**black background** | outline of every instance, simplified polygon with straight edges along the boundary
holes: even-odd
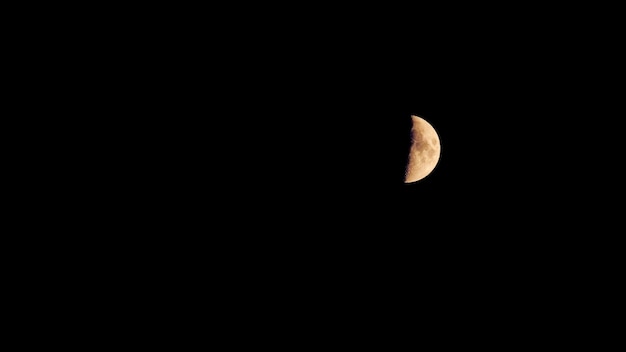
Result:
[[[188,15],[152,17],[140,12],[97,31],[69,30],[82,35],[75,41],[57,35],[42,52],[55,70],[38,89],[62,93],[38,105],[67,117],[36,125],[46,135],[49,125],[64,132],[51,136],[62,150],[43,148],[37,153],[50,162],[32,177],[48,196],[37,207],[54,210],[45,224],[88,235],[49,239],[83,258],[68,265],[87,269],[88,277],[109,278],[113,295],[155,314],[153,302],[165,296],[173,311],[188,304],[193,312],[210,295],[220,296],[210,303],[227,308],[231,319],[257,317],[253,327],[272,315],[287,320],[310,315],[355,318],[408,310],[412,316],[423,313],[436,326],[452,316],[469,325],[488,310],[492,322],[523,312],[571,316],[572,291],[609,284],[616,230],[620,227],[612,201],[619,202],[616,167],[620,160],[616,123],[622,110],[616,91],[608,86],[622,83],[612,64],[615,48],[607,34],[542,10],[529,16],[466,16],[463,9],[445,10],[434,23],[426,12],[407,12],[405,18],[354,15],[290,16],[271,22],[253,12],[224,23]],[[431,175],[414,185],[403,184],[413,113],[429,121],[441,136],[441,160]]]
[[[357,34],[336,20],[323,31],[309,22],[288,21],[282,25],[220,27],[212,31],[193,21],[175,31],[162,27],[162,36],[127,37],[124,55],[111,66],[107,96],[113,110],[124,111],[112,127],[123,138],[114,170],[121,207],[137,208],[126,218],[150,227],[209,235],[163,239],[191,249],[216,240],[235,252],[247,247],[253,252],[241,256],[289,255],[290,261],[329,252],[337,260],[367,261],[371,258],[413,258],[414,251],[453,267],[472,266],[476,257],[485,258],[493,270],[506,270],[502,262],[529,263],[522,259],[528,255],[548,261],[564,246],[582,246],[591,239],[571,233],[579,222],[598,222],[589,214],[605,175],[604,153],[611,138],[596,139],[608,133],[612,113],[606,108],[611,92],[598,93],[599,81],[613,74],[603,66],[610,56],[601,41],[585,40],[585,28],[572,26],[572,32],[552,30],[543,35],[526,32],[520,22],[508,23],[503,17],[485,26],[455,27],[397,25],[365,26]],[[412,113],[429,121],[441,135],[442,151],[440,163],[432,174],[415,185],[403,185]],[[600,60],[582,60],[580,51],[599,54]],[[413,266],[401,266],[393,270],[412,270]],[[538,20],[549,28],[549,17]]]

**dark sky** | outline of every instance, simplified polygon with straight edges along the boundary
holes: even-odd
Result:
[[[378,3],[372,15],[358,13],[365,5],[342,12],[335,8],[278,9],[267,17],[252,6],[237,6],[230,19],[226,12],[184,8],[178,16],[167,7],[164,15],[149,15],[143,7],[124,24],[117,20],[122,10],[97,25],[99,36],[81,26],[68,27],[81,38],[53,34],[48,47],[35,54],[34,73],[48,58],[55,77],[24,81],[36,89],[53,92],[46,101],[33,99],[23,105],[41,107],[44,124],[32,118],[32,126],[53,141],[35,149],[47,163],[25,159],[25,164],[37,164],[31,187],[45,191],[23,201],[48,211],[50,220],[32,215],[25,222],[43,225],[45,239],[87,258],[69,262],[87,272],[71,279],[85,291],[84,278],[97,279],[96,290],[113,286],[114,293],[97,302],[109,302],[113,296],[132,307],[125,314],[144,304],[150,318],[170,310],[213,318],[215,309],[224,308],[232,326],[270,327],[284,335],[283,325],[312,332],[345,331],[352,319],[376,326],[398,322],[414,336],[414,321],[432,328],[445,338],[468,341],[448,332],[451,324],[464,329],[483,317],[508,330],[503,321],[530,316],[532,327],[546,320],[551,333],[556,325],[546,313],[567,318],[578,313],[580,304],[605,300],[604,284],[619,282],[610,270],[620,267],[622,220],[623,111],[620,48],[607,32],[560,8],[551,14],[542,7],[524,15],[522,9],[467,9],[446,4],[438,20],[425,10],[395,11],[406,16],[380,16]],[[434,172],[420,182],[405,186],[403,179],[410,143],[410,115],[424,117],[440,133],[441,158]],[[308,330],[297,322],[310,319],[321,321]],[[106,275],[92,271],[87,262],[96,260]],[[600,300],[590,300],[587,291],[599,291]],[[55,262],[64,253],[51,250]],[[270,320],[285,322],[274,328]]]
[[[403,258],[438,258],[435,263],[450,265],[476,264],[475,256],[503,260],[531,252],[541,258],[565,243],[573,224],[588,221],[586,197],[599,197],[594,187],[602,183],[603,152],[614,139],[597,140],[615,114],[604,109],[612,94],[597,94],[602,77],[614,77],[602,59],[582,61],[580,51],[602,52],[602,44],[581,41],[578,35],[532,36],[522,30],[523,26],[511,25],[504,38],[492,27],[416,27],[391,29],[385,33],[370,25],[367,32],[338,31],[339,35],[324,34],[305,24],[293,38],[282,27],[251,31],[249,26],[228,36],[191,32],[146,44],[125,68],[106,95],[108,101],[119,102],[107,116],[122,111],[129,115],[120,117],[122,133],[131,145],[118,142],[123,168],[114,178],[133,191],[123,194],[124,206],[145,204],[141,211],[160,228],[218,232],[209,239],[229,243],[230,250],[282,255],[288,251],[298,258],[331,254],[335,258],[379,258],[382,262]],[[439,131],[442,147],[440,163],[429,177],[411,186],[402,184],[410,140],[410,118],[412,114],[425,118]],[[199,237],[189,237],[190,244],[203,242]]]

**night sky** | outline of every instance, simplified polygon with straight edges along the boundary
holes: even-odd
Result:
[[[344,9],[309,6],[303,9],[237,3],[232,10],[182,8],[176,15],[169,4],[152,16],[143,5],[134,12],[116,8],[98,24],[83,10],[80,17],[99,30],[94,32],[68,22],[68,36],[43,28],[36,36],[51,35],[24,72],[33,75],[22,83],[45,94],[25,100],[24,107],[44,110],[22,120],[52,142],[30,145],[36,158],[22,158],[25,165],[35,165],[22,201],[47,214],[27,214],[24,224],[42,224],[44,229],[24,238],[53,256],[36,270],[64,259],[71,270],[51,271],[51,279],[68,274],[78,296],[56,283],[33,292],[56,291],[70,299],[104,293],[86,305],[118,308],[116,325],[129,321],[133,333],[139,325],[133,314],[167,328],[173,323],[191,333],[198,331],[197,317],[213,320],[238,341],[260,342],[248,330],[282,341],[284,336],[310,333],[301,342],[317,341],[320,335],[359,331],[350,341],[364,341],[359,322],[378,332],[380,326],[392,328],[392,337],[383,339],[385,347],[398,336],[442,336],[437,342],[470,341],[455,332],[476,326],[489,342],[518,317],[530,318],[531,324],[516,330],[525,334],[545,322],[546,333],[563,324],[549,318],[576,318],[582,304],[595,307],[619,281],[623,226],[623,105],[620,47],[610,34],[624,32],[593,23],[585,15],[568,15],[574,5],[549,11],[543,7],[524,13],[521,6],[509,10],[445,3],[437,18],[423,9],[399,10],[385,18],[378,3],[369,15],[364,4]],[[403,183],[410,143],[411,114],[426,119],[439,133],[442,154],[436,168],[427,178],[409,185]],[[48,249],[49,242],[61,250]]]

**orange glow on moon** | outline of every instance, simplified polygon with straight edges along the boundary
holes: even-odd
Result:
[[[432,125],[420,117],[412,115],[412,125],[411,136],[412,140],[405,176],[405,183],[410,183],[418,181],[429,175],[435,168],[439,161],[441,150],[440,140],[438,135]]]

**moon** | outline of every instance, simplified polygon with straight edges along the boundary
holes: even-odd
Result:
[[[421,180],[430,174],[435,168],[439,162],[441,151],[441,146],[439,137],[432,125],[422,118],[412,114],[411,145],[405,175],[405,183],[412,183]]]

